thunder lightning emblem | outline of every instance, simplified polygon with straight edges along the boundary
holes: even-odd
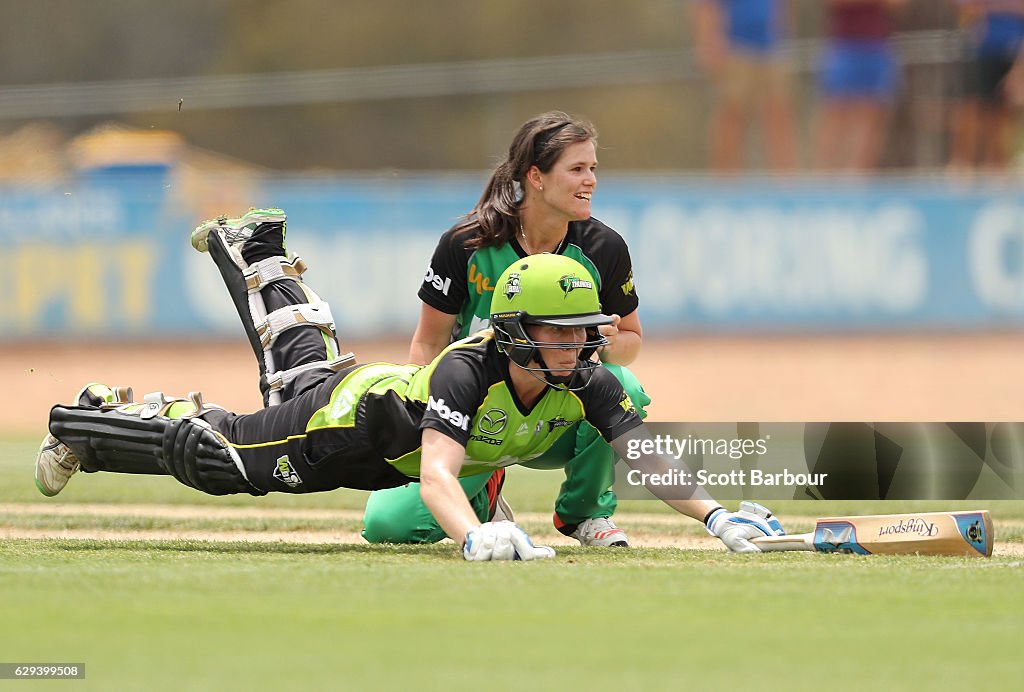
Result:
[[[587,280],[578,278],[577,276],[571,274],[562,276],[559,280],[559,284],[565,294],[567,295],[572,291],[578,288],[593,289],[593,283]]]

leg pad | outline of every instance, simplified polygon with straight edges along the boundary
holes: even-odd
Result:
[[[266,494],[250,484],[240,459],[234,449],[204,420],[197,418],[171,420],[163,416],[147,418],[117,410],[103,411],[88,407],[68,407],[57,405],[50,412],[50,432],[70,448],[80,461],[84,471],[104,471],[171,475],[184,484],[212,495],[224,495],[244,492],[255,495]]]

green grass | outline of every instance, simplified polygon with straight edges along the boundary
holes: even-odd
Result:
[[[648,549],[608,554],[580,549],[563,550],[559,560],[533,564],[465,564],[444,547],[298,546],[170,542],[142,543],[5,541],[0,548],[0,590],[7,602],[0,642],[5,660],[86,662],[87,689],[169,689],[318,689],[336,686],[345,689],[450,689],[487,688],[670,689],[680,684],[721,686],[757,683],[761,689],[973,689],[1001,686],[1023,673],[1019,655],[1022,610],[1021,568],[1013,561],[924,558],[862,558],[810,555],[731,556],[727,554]]]
[[[0,661],[86,662],[85,681],[53,683],[83,689],[411,689],[660,690],[753,687],[766,690],[891,690],[1003,688],[1024,674],[1018,647],[1024,630],[1024,557],[1010,556],[987,559],[824,555],[780,553],[750,556],[666,548],[611,551],[562,548],[555,560],[537,563],[464,564],[451,545],[409,547],[228,543],[184,541],[139,542],[0,539]],[[361,509],[366,494],[342,492],[305,496],[211,498],[165,478],[133,478],[101,474],[77,477],[57,499],[41,498],[31,482],[35,441],[0,440],[0,503],[143,503],[347,509]],[[0,527],[182,528],[182,519],[21,515],[0,511]],[[514,469],[507,488],[517,510],[548,512],[561,474]],[[963,503],[857,503],[773,502],[775,511],[792,516],[940,509]],[[209,517],[188,520],[190,527],[215,529],[324,530],[330,521],[281,517],[231,520]],[[1013,524],[1024,516],[1024,503],[986,503],[998,522]],[[619,509],[620,523],[630,529],[630,513],[660,511],[655,503],[633,501]],[[646,527],[684,535],[701,529],[682,517],[677,525]]]

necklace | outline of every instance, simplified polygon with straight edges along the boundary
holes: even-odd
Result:
[[[525,228],[520,220],[519,236],[520,238],[520,245],[527,255],[531,255],[545,253],[557,253],[565,236],[563,235],[561,239],[556,242],[553,249],[550,250],[536,249],[530,245],[527,241],[525,233]]]
[[[524,228],[522,223],[520,221],[520,230],[521,244],[527,255],[531,255],[535,254],[532,250],[527,242]]]

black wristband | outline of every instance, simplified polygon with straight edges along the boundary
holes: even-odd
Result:
[[[719,510],[725,508],[722,506],[717,506],[706,514],[702,522],[707,526],[707,522],[713,514]]]

